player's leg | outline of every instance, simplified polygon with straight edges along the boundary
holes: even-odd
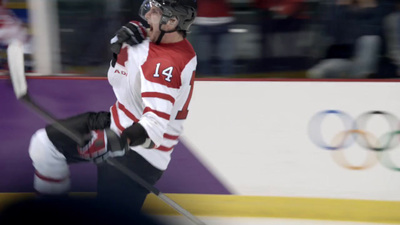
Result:
[[[40,193],[49,195],[64,194],[69,191],[70,185],[69,171],[68,164],[71,163],[86,161],[80,157],[77,148],[77,143],[61,132],[56,129],[51,125],[47,125],[46,128],[38,130],[32,137],[29,148],[29,153],[35,169],[34,184],[35,190]],[[59,121],[61,123],[78,134],[82,136],[90,132],[91,129],[103,129],[109,126],[110,122],[110,116],[108,112],[90,113],[92,112],[82,114]]]
[[[121,210],[126,210],[126,214],[134,211],[138,212],[141,208],[149,191],[137,183],[114,167],[106,163],[98,165],[98,200],[120,205],[122,205]],[[144,158],[134,151],[131,150],[126,153],[124,157],[116,158],[115,159],[152,185],[154,185],[160,178],[164,171],[159,170],[146,161]]]
[[[49,139],[46,133],[45,129],[39,129],[32,137],[30,143],[29,150],[29,154],[33,163],[35,169],[34,180],[34,187],[37,192],[41,194],[52,195],[56,195],[65,194],[69,190],[70,186],[70,182],[69,171],[65,156],[59,152],[53,144]]]

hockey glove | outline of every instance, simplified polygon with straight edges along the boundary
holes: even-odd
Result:
[[[147,32],[145,27],[140,22],[136,21],[131,21],[123,26],[118,30],[116,34],[111,41],[111,51],[115,54],[119,54],[123,43],[126,43],[131,46],[136,45],[142,43],[144,39],[145,40],[147,36]]]
[[[131,126],[126,128],[122,133],[121,135],[121,139],[126,140],[127,143],[131,146],[136,146],[140,145],[145,148],[150,149],[155,147],[155,146],[154,142],[150,139],[146,131],[143,126],[139,123],[136,123]]]
[[[78,151],[81,157],[88,160],[98,163],[104,162],[108,157],[112,157],[123,156],[128,149],[128,145],[126,141],[122,141],[120,137],[114,132],[108,128],[103,130],[95,130],[91,131],[92,138],[85,146],[81,147],[78,146]]]

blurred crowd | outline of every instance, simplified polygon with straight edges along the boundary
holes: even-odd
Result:
[[[198,16],[188,37],[192,43],[198,55],[197,77],[249,77],[302,78],[318,79],[327,78],[351,79],[398,78],[400,62],[400,0],[198,0]],[[62,64],[64,71],[96,76],[105,76],[110,58],[109,40],[120,26],[130,20],[141,20],[137,14],[141,1],[123,0],[57,0],[60,32],[60,47]]]

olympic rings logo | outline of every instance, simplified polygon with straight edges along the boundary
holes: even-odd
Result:
[[[370,111],[362,114],[355,119],[355,120],[345,112],[337,110],[326,110],[316,113],[310,120],[308,128],[308,133],[311,140],[314,144],[323,149],[330,150],[334,161],[341,166],[349,169],[358,170],[370,168],[377,164],[379,162],[384,166],[392,170],[400,171],[400,167],[396,166],[391,157],[391,151],[400,144],[399,136],[400,132],[399,126],[400,124],[398,118],[390,113],[382,111]],[[324,139],[322,131],[322,125],[325,119],[328,115],[335,116],[340,120],[344,129],[336,134],[329,144]],[[354,165],[354,163],[350,163],[343,150],[355,143],[367,150],[367,154],[365,159],[361,165]],[[386,122],[386,127],[390,127],[384,134],[377,137],[373,132],[373,128],[366,129],[369,122],[373,119],[370,117],[382,117]]]

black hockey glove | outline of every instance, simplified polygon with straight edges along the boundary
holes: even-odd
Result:
[[[104,162],[108,157],[112,157],[123,156],[128,149],[128,145],[127,142],[120,138],[115,132],[108,128],[103,130],[95,130],[91,131],[92,137],[88,144],[82,147],[78,147],[78,151],[81,157],[88,160],[98,163]]]
[[[145,148],[150,149],[155,147],[155,146],[154,142],[150,139],[146,131],[140,123],[136,123],[129,127],[128,127],[122,132],[121,137],[122,140],[126,140],[127,143],[128,141],[130,146],[135,146],[140,145]]]
[[[130,21],[130,22],[126,24],[119,29],[116,34],[111,41],[111,51],[115,54],[119,54],[123,43],[125,43],[131,46],[136,45],[142,43],[144,39],[145,40],[147,36],[147,32],[145,27],[143,26],[141,22],[135,21]]]

